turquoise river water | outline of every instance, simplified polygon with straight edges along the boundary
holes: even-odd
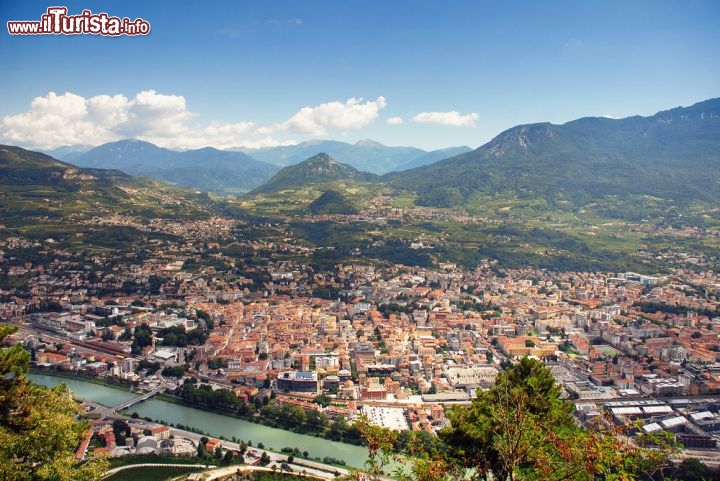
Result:
[[[180,424],[193,427],[214,436],[223,436],[227,439],[234,437],[240,440],[251,441],[256,446],[262,442],[267,449],[278,451],[284,447],[297,448],[301,451],[308,451],[311,457],[331,457],[344,460],[348,466],[361,467],[367,458],[368,453],[366,448],[322,439],[269,427],[230,417],[204,411],[200,409],[172,403],[157,399],[152,399],[130,407],[128,412],[136,412],[142,417],[148,417],[168,423]],[[35,383],[51,387],[65,383],[78,397],[107,406],[116,406],[138,395],[125,389],[101,385],[79,379],[71,379],[42,374],[31,373],[28,377]]]

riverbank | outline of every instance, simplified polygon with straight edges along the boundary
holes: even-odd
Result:
[[[170,403],[188,407],[201,409],[206,412],[211,412],[217,414],[268,427],[270,428],[283,430],[291,433],[323,439],[327,439],[326,433],[290,429],[279,424],[270,418],[261,415],[242,415],[233,410],[220,408],[197,402],[194,402],[180,397],[169,394],[158,394],[154,398]],[[347,439],[334,439],[333,441],[354,446],[364,446],[358,438],[357,442],[352,442]]]
[[[288,428],[272,419],[261,415],[243,415],[235,411],[188,400],[181,397],[165,393],[159,393],[153,398],[172,404],[194,408],[220,415],[234,418],[242,421],[285,431],[296,434],[326,440],[327,432],[308,431]],[[99,378],[70,371],[32,366],[30,372],[39,375],[56,377],[85,382],[120,390],[134,395],[138,394],[131,390],[134,385],[130,383],[124,383],[113,378]],[[340,439],[333,439],[332,441],[354,446],[363,446],[361,440],[344,436]],[[131,416],[137,412],[134,406],[123,411],[126,415]],[[209,434],[198,428],[181,424],[177,427],[187,427],[203,434]],[[117,405],[117,404],[104,404],[109,407]]]
[[[130,392],[134,385],[130,383],[125,383],[111,379],[103,379],[88,375],[84,375],[71,371],[62,371],[51,368],[47,368],[35,366],[30,366],[29,371],[30,373],[83,381],[112,388],[118,389]]]
[[[282,430],[243,420],[223,413],[219,414],[177,403],[169,402],[162,399],[150,399],[134,406],[132,410],[138,413],[140,418],[156,420],[166,425],[179,426],[204,433],[211,437],[251,441],[254,446],[262,446],[266,449],[281,452],[284,447],[297,447],[301,451],[308,451],[310,459],[321,459],[328,457],[345,460],[346,465],[361,469],[368,455],[366,448]],[[100,383],[91,383],[88,379],[77,377],[71,379],[56,376],[50,371],[43,371],[29,376],[34,382],[51,387],[62,383],[66,379],[68,385],[79,397],[107,406],[115,406],[137,395],[114,386],[107,386]]]

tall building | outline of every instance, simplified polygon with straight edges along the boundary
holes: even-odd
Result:
[[[278,374],[277,385],[279,390],[291,392],[319,393],[319,384],[317,372],[309,371],[286,371]]]

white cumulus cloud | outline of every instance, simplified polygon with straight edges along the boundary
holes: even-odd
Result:
[[[463,115],[456,111],[452,111],[448,112],[423,112],[416,115],[412,118],[414,123],[426,123],[443,125],[447,126],[470,127],[475,127],[475,121],[480,117],[475,113],[471,113]]]
[[[327,134],[329,128],[346,129],[359,129],[375,121],[378,117],[379,111],[387,105],[385,98],[381,96],[374,100],[363,101],[363,99],[350,98],[345,103],[337,101],[324,103],[314,107],[303,107],[289,119],[277,127],[283,130],[287,130],[301,134],[318,136]]]
[[[184,96],[160,94],[153,90],[140,91],[132,100],[121,94],[111,95],[102,95],[86,98],[70,92],[59,94],[51,92],[46,95],[34,98],[26,112],[5,116],[0,122],[0,142],[36,148],[49,149],[64,145],[79,144],[96,145],[126,138],[134,138],[148,141],[160,146],[172,148],[198,148],[208,146],[219,148],[244,147],[249,148],[296,144],[296,140],[281,140],[273,138],[265,129],[256,129],[254,123],[249,121],[229,122],[211,122],[207,124],[190,124],[195,115],[187,107]]]
[[[43,147],[50,147],[69,144],[95,144],[113,140],[117,137],[112,131],[112,126],[122,120],[111,118],[108,112],[108,103],[115,102],[122,104],[128,102],[124,97],[116,98],[104,96],[89,104],[83,97],[70,93],[59,95],[51,91],[46,97],[34,97],[27,112],[5,117],[0,125],[0,138],[6,143],[15,143]]]
[[[305,135],[325,135],[329,129],[359,129],[375,121],[379,112],[386,104],[385,98],[379,96],[376,100],[350,99],[345,102],[335,101],[312,107],[304,107],[284,122],[260,126],[250,121],[216,122],[198,122],[195,114],[189,110],[184,96],[159,93],[153,90],[144,90],[129,98],[123,95],[99,95],[88,98],[69,92],[58,94],[54,92],[34,98],[25,112],[6,116],[0,120],[0,143],[14,144],[32,148],[49,149],[65,145],[77,144],[96,145],[112,141],[129,138],[144,140],[168,148],[190,149],[210,146],[222,149],[238,147],[255,148],[297,144],[296,140],[287,138],[294,133]]]
[[[394,116],[387,119],[387,124],[390,125],[399,125],[403,123],[403,119],[401,117],[397,116]]]
[[[134,99],[127,103],[127,121],[118,127],[119,132],[128,137],[167,138],[174,138],[186,133],[188,129],[186,122],[194,116],[187,108],[184,96],[158,94],[153,90],[139,92]]]

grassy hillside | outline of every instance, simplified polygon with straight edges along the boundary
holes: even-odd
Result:
[[[472,202],[473,197],[484,199],[513,196],[523,200],[541,200],[553,208],[576,210],[588,206],[616,217],[641,218],[644,213],[636,211],[638,204],[646,206],[656,202],[660,213],[672,205],[684,208],[695,202],[716,202],[720,197],[720,99],[714,99],[690,107],[661,112],[651,117],[635,117],[619,120],[600,118],[584,118],[563,125],[537,124],[518,126],[502,133],[490,142],[474,151],[424,167],[385,176],[394,186],[418,192],[418,205],[445,207],[462,205]]]
[[[269,181],[250,192],[249,194],[266,194],[277,193],[288,190],[298,189],[334,181],[369,181],[379,178],[376,175],[360,171],[349,165],[337,161],[325,153],[319,153],[298,164],[285,167],[275,174]]]
[[[355,205],[351,202],[342,194],[333,190],[328,190],[308,205],[308,212],[312,214],[342,214],[349,215],[356,214],[359,212]]]
[[[0,146],[0,211],[6,227],[24,226],[54,222],[74,222],[100,215],[127,214],[143,217],[178,218],[202,218],[210,213],[212,204],[208,196],[181,190],[149,179],[136,179],[120,171],[97,169],[82,169],[59,161],[44,154],[10,146]]]

